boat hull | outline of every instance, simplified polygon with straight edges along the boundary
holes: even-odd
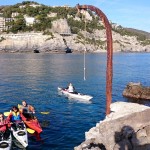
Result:
[[[26,126],[34,130],[39,134],[42,132],[42,129],[37,119],[32,119],[28,121],[25,121]]]
[[[17,123],[16,128],[16,129],[13,127],[11,127],[11,129],[13,136],[24,146],[22,147],[27,147],[28,145],[28,140],[26,127],[24,123],[22,122],[21,121],[22,125],[23,126],[18,125]]]
[[[4,140],[3,137],[0,141],[0,150],[11,150],[12,144],[12,137],[10,133],[10,137],[9,135],[8,139]]]

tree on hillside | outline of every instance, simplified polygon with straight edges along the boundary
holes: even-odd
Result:
[[[15,33],[16,33],[20,31],[24,31],[26,27],[26,24],[24,18],[20,18],[15,21],[10,22],[9,25],[11,25],[11,28],[9,30],[10,32]]]
[[[10,7],[6,7],[4,10],[3,15],[5,18],[11,18],[12,10],[11,11]]]
[[[24,1],[23,0],[22,5],[31,4],[39,4],[37,2],[31,1]]]

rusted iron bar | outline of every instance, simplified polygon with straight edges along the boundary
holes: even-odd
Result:
[[[88,9],[95,12],[100,18],[103,22],[106,30],[107,44],[107,60],[106,77],[106,114],[107,116],[110,112],[110,105],[112,101],[112,84],[113,68],[112,62],[113,56],[113,52],[112,39],[112,35],[111,26],[105,14],[99,9],[93,6],[89,5],[79,5],[79,4],[75,7],[79,10],[83,9],[86,10]]]

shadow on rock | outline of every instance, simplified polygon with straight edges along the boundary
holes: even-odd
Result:
[[[146,131],[149,130],[150,127],[148,126],[145,128],[141,129],[136,132],[135,132],[133,128],[129,126],[123,126],[120,132],[115,132],[115,140],[116,144],[113,149],[114,150],[150,150],[150,143],[149,141],[150,135],[148,135]]]

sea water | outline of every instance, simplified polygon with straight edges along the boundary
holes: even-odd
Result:
[[[9,53],[5,54],[0,54],[0,104],[1,112],[9,111],[11,107],[19,103],[23,100],[25,100],[36,108],[36,115],[43,128],[43,132],[41,135],[42,141],[38,142],[29,134],[29,150],[35,149],[40,150],[72,150],[82,142],[84,141],[86,132],[97,123],[105,118],[106,96],[106,64],[107,60],[106,53],[90,54],[86,54],[85,59],[85,76],[86,80],[84,80],[84,58],[83,54],[41,54],[43,53],[35,54],[12,54]],[[145,86],[150,86],[150,53],[115,53],[113,57],[113,85],[112,100],[113,102],[120,101],[138,102],[149,106],[149,101],[135,101],[126,99],[122,95],[123,90],[129,82],[140,82]],[[63,96],[58,95],[57,87],[66,87],[71,82],[78,92],[93,96],[93,99],[89,103],[73,100],[69,100]],[[51,112],[48,114],[40,114],[43,112]]]

